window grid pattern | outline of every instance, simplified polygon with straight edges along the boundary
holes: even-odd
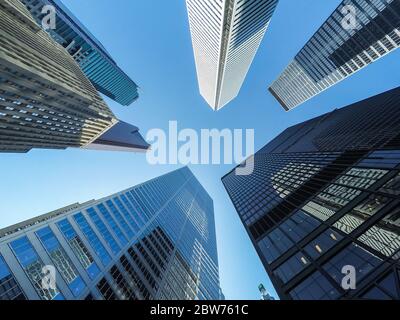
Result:
[[[396,49],[400,46],[400,3],[396,0],[376,0],[372,1],[352,0],[344,0],[302,49],[274,83],[270,87],[271,92],[286,110],[292,109],[346,78]],[[355,10],[355,28],[345,28],[349,12],[348,5]]]
[[[41,284],[41,269],[43,264],[36,253],[54,264],[63,281],[57,292],[43,292],[42,299],[84,299],[88,298],[114,300],[149,299],[181,299],[216,300],[222,298],[219,283],[218,261],[212,200],[188,168],[183,168],[98,201],[93,200],[83,204],[76,204],[29,221],[24,227],[23,223],[2,234],[0,238],[0,244],[15,240],[15,233],[27,234],[36,240],[30,244],[17,244],[14,250],[28,266],[27,274],[36,281],[37,289]],[[118,244],[123,234],[127,242],[124,248]],[[138,229],[134,234],[130,225],[136,225]],[[87,289],[94,286],[98,289],[89,293]],[[21,288],[25,290],[28,284],[22,282]],[[32,259],[34,267],[28,267]],[[0,246],[0,254],[3,254],[2,246]],[[128,230],[132,231],[128,236]]]
[[[2,6],[0,12],[0,51],[6,62],[0,64],[0,133],[2,137],[0,141],[0,149],[4,152],[26,152],[33,148],[41,148],[64,149],[68,147],[81,147],[86,145],[113,125],[116,120],[113,114],[101,98],[93,86],[80,69],[77,63],[62,48],[55,46],[51,37],[36,24],[23,5],[16,6],[15,2]],[[24,18],[16,19],[14,14]],[[33,70],[36,76],[31,72],[25,70]]]
[[[362,298],[371,289],[369,296],[397,297],[377,284],[389,267],[398,268],[400,253],[399,233],[400,219],[400,191],[400,145],[398,116],[398,100],[400,96],[400,87],[291,127],[286,130],[254,155],[254,172],[247,176],[237,176],[234,169],[221,179],[266,268],[269,275],[282,299],[333,299]],[[339,281],[344,275],[340,272],[345,263],[352,265],[346,256],[353,258],[359,278],[356,290],[344,291]],[[293,218],[298,218],[300,214],[304,223],[294,223]],[[395,287],[400,290],[400,281],[396,276]],[[373,288],[370,282],[376,282]]]

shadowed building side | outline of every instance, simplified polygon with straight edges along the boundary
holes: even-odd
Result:
[[[138,128],[132,125],[126,123],[122,121],[119,121],[100,136],[94,141],[85,147],[85,149],[106,150],[116,151],[139,152],[146,152],[151,147],[143,138],[140,134]]]
[[[400,210],[400,87],[291,127],[274,139],[254,155],[254,172],[247,176],[237,176],[234,169],[221,179],[254,245],[263,264],[281,299],[308,300],[353,299],[400,299],[400,285]],[[345,277],[344,270],[355,270],[350,276],[356,279],[356,287],[351,290],[341,284]]]
[[[114,115],[99,95],[91,83],[85,76],[78,65],[63,47],[54,42],[50,36],[38,26],[26,8],[18,1],[5,0],[0,3],[0,112],[0,152],[26,152],[34,148],[64,149],[70,147],[84,147],[95,141],[105,132],[115,126],[118,122]],[[148,144],[143,144],[144,149]]]

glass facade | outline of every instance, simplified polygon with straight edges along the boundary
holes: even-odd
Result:
[[[74,296],[77,297],[82,293],[86,286],[73,263],[49,227],[46,227],[36,232],[36,233],[46,250],[55,266],[64,279],[67,283]]]
[[[279,102],[285,110],[290,110],[322,92],[384,56],[400,47],[400,4],[398,0],[376,0],[372,1],[350,0],[343,0],[337,8],[301,50],[280,76],[271,86],[269,90]]]
[[[11,232],[2,230],[0,238],[0,299],[68,299],[93,300],[97,299],[120,300],[155,299],[177,300],[184,299],[221,299],[214,220],[213,201],[188,168],[183,168],[100,200],[71,206],[38,218],[35,223],[20,224],[18,228],[10,227]],[[44,285],[45,269],[50,266],[55,268],[55,285],[49,288]]]
[[[0,300],[25,300],[26,298],[22,290],[18,284],[15,278],[11,273],[3,258],[0,255]]]
[[[10,246],[14,253],[19,263],[25,272],[26,275],[29,279],[36,290],[40,298],[47,300],[63,300],[64,298],[57,287],[51,288],[43,285],[44,271],[45,265],[42,260],[38,255],[35,249],[28,238],[24,236],[19,239],[15,240],[10,243]]]
[[[80,213],[76,215],[75,214],[74,218],[76,222],[81,229],[81,230],[84,234],[89,242],[91,246],[96,253],[102,263],[102,264],[106,266],[111,260],[111,258],[104,246],[97,235],[95,234],[93,230],[90,226],[85,218],[82,213]]]
[[[66,219],[57,223],[60,230],[64,236],[74,254],[88,274],[91,279],[94,280],[100,272],[99,268],[95,262],[89,250],[82,241],[73,228],[69,221]]]
[[[35,148],[63,150],[67,148],[77,148],[116,151],[145,151],[150,147],[141,135],[138,128],[117,119],[95,88],[96,84],[91,83],[76,60],[77,55],[71,56],[69,51],[75,44],[79,50],[83,44],[72,35],[73,31],[65,27],[59,13],[56,25],[66,33],[66,38],[60,42],[68,48],[64,49],[57,44],[51,36],[41,28],[41,19],[37,21],[20,0],[1,0],[0,15],[0,54],[3,58],[0,62],[0,131],[0,151],[10,153],[26,153]],[[30,3],[40,15],[44,4],[52,4],[53,0],[28,0],[24,3]],[[116,80],[107,77],[108,71],[102,70],[106,79],[113,84]],[[117,80],[116,87],[122,83]]]
[[[400,124],[398,120],[400,87],[379,95],[289,128],[254,155],[254,172],[247,176],[237,176],[233,170],[221,179],[277,291],[282,299],[367,299],[379,296],[383,299],[399,299],[400,287],[399,273],[400,243],[400,194],[399,190],[400,152]],[[354,269],[356,281],[356,290],[343,287],[342,282],[346,275],[345,271],[349,266]]]
[[[46,15],[42,13],[42,8],[46,5],[53,5],[56,9],[57,15],[56,28],[49,32],[53,39],[64,47],[79,64],[82,70],[98,91],[119,103],[123,105],[129,105],[139,98],[138,85],[125,74],[118,66],[104,47],[59,0],[21,0],[25,5],[37,22],[41,24],[42,18]]]

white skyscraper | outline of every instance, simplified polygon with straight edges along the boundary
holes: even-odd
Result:
[[[201,95],[214,110],[220,109],[237,96],[265,33],[277,4],[279,0],[186,0],[187,5],[194,52],[200,90]]]

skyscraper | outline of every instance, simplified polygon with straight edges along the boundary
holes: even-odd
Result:
[[[34,148],[64,149],[68,147],[77,147],[137,151],[147,150],[149,146],[140,135],[137,127],[132,126],[118,120],[99,95],[96,90],[80,69],[78,65],[63,47],[57,44],[46,32],[41,29],[21,2],[17,0],[3,0],[0,4],[0,152],[26,152]]]
[[[219,275],[214,218],[213,201],[188,168],[183,168],[97,201],[93,200],[83,204],[76,204],[32,219],[7,228],[0,231],[0,299],[42,299],[46,300],[61,299],[95,299],[118,300],[147,299],[220,299]],[[56,275],[47,273],[53,269]]]
[[[400,46],[400,2],[396,0],[378,0],[374,1],[344,0],[296,56],[275,82],[271,86],[269,90],[287,112],[292,109],[346,78],[396,49]]]
[[[279,0],[186,0],[199,85],[201,94],[210,106],[215,110],[219,110],[238,95],[258,48],[269,25],[271,18]]]
[[[89,79],[97,90],[110,98],[123,105],[129,105],[139,97],[138,92],[138,85],[128,76],[124,73],[104,47],[78,19],[58,0],[22,0],[33,16],[37,23],[41,24],[42,20],[49,12],[42,9],[49,4],[54,7],[56,11],[56,21],[55,28],[48,31],[52,38],[65,48],[78,63],[85,74]]]
[[[254,159],[255,169],[253,174],[246,176],[236,176],[234,171],[227,174],[222,180],[249,235],[281,299],[400,299],[400,266],[399,261],[400,247],[400,87],[384,93],[289,128],[255,154]]]
[[[260,284],[259,287],[258,287],[261,294],[261,300],[266,301],[271,301],[275,300],[274,297],[271,296],[267,291],[263,284]]]

